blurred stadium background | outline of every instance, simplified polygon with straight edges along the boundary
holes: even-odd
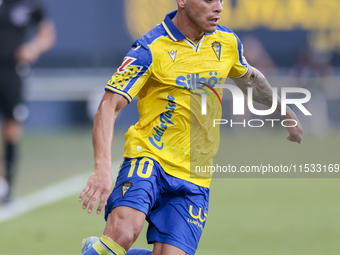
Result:
[[[104,86],[121,62],[134,40],[163,20],[165,14],[177,8],[174,0],[76,1],[43,0],[49,15],[56,25],[58,39],[54,48],[42,57],[36,65],[26,72],[26,99],[30,114],[25,126],[25,132],[21,146],[19,171],[15,185],[16,202],[6,207],[0,205],[0,255],[35,254],[61,255],[80,254],[80,240],[91,235],[101,235],[104,224],[103,216],[88,215],[77,201],[77,196],[92,171],[93,163],[91,139],[91,128],[93,115],[104,92]],[[247,165],[260,164],[270,158],[271,164],[339,164],[340,134],[340,15],[340,2],[336,0],[225,0],[225,7],[220,23],[234,30],[244,43],[245,54],[249,63],[257,67],[271,80],[272,86],[303,86],[311,91],[312,99],[307,108],[315,115],[310,118],[300,116],[306,133],[302,146],[285,141],[286,134],[282,127],[253,130],[222,127],[221,149],[218,157]],[[278,254],[338,254],[340,247],[338,240],[340,227],[338,195],[340,191],[339,179],[240,179],[214,178],[212,185],[211,202],[208,220],[197,254]],[[119,165],[123,153],[124,131],[138,119],[135,100],[119,116],[113,144],[113,155],[115,166]],[[135,246],[147,248],[144,229]],[[225,109],[225,118],[230,118],[229,109]],[[226,94],[225,105],[230,105],[230,99]]]

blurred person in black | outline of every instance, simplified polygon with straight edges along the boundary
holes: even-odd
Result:
[[[37,0],[0,0],[0,114],[2,117],[2,129],[4,146],[3,161],[5,169],[5,177],[9,187],[7,194],[1,200],[5,203],[10,201],[16,160],[17,149],[17,145],[20,139],[22,131],[22,127],[21,123],[27,118],[28,112],[23,104],[22,89],[22,78],[21,71],[28,67],[37,61],[41,54],[49,50],[53,45],[55,41],[55,31],[53,23],[45,18],[45,12],[41,3]],[[31,29],[34,29],[33,36],[27,41],[27,35]]]

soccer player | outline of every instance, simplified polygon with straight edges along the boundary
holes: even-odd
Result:
[[[252,87],[254,100],[268,106],[272,106],[272,89],[259,71],[248,64],[243,56],[242,45],[238,38],[230,29],[217,25],[224,5],[222,0],[177,0],[178,10],[168,14],[163,22],[155,27],[134,43],[121,65],[106,86],[106,90],[95,117],[93,132],[93,142],[95,162],[95,169],[79,197],[79,201],[84,200],[83,207],[91,213],[100,198],[100,203],[96,211],[99,215],[106,204],[105,213],[106,225],[102,238],[83,253],[87,255],[98,254],[136,254],[134,250],[129,250],[139,235],[146,219],[149,224],[147,235],[148,243],[154,243],[152,255],[175,255],[194,254],[206,222],[208,211],[210,176],[201,178],[190,171],[190,166],[197,162],[211,164],[218,147],[218,128],[212,129],[202,122],[202,117],[195,108],[199,89],[215,91],[220,97],[223,91],[212,88],[217,84],[224,84],[227,77],[233,78],[238,86],[246,93],[248,87]],[[136,95],[139,100],[138,107],[140,115],[139,121],[129,129],[125,136],[126,141],[124,157],[114,189],[110,195],[112,184],[111,161],[111,145],[115,121],[118,114]],[[300,143],[302,139],[302,130],[300,124],[288,128],[288,140]],[[213,117],[221,115],[221,108],[218,104],[214,109],[210,99],[208,109]],[[287,106],[287,115],[282,118],[298,121],[294,113]],[[151,251],[141,250],[139,254],[151,254]],[[277,111],[282,107],[279,99]],[[201,132],[198,136],[191,132]]]
[[[47,51],[53,46],[55,39],[55,31],[53,23],[46,19],[43,7],[38,0],[0,0],[0,99],[0,112],[4,118],[2,126],[3,138],[5,146],[4,154],[5,176],[9,186],[9,190],[3,200],[3,202],[10,202],[17,152],[17,145],[21,136],[21,123],[27,117],[28,113],[23,103],[22,92],[22,78],[20,72],[23,68],[32,64],[38,59],[40,55]],[[31,40],[26,41],[26,34],[31,27],[36,29],[35,35]]]

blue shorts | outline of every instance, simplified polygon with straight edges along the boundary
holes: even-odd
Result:
[[[107,220],[108,215],[115,207],[122,206],[127,206],[138,210],[146,214],[146,219],[149,223],[147,234],[148,243],[160,242],[172,245],[181,249],[190,254],[194,254],[197,248],[199,240],[206,222],[208,212],[209,192],[209,188],[201,187],[184,180],[174,177],[164,172],[164,171],[158,162],[150,158],[142,157],[144,158],[125,159],[122,164],[115,186],[108,200],[105,210],[105,220]]]

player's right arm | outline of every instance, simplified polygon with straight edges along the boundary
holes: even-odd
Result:
[[[120,66],[107,84],[105,93],[100,104],[94,119],[93,136],[93,144],[95,164],[95,169],[79,197],[79,201],[84,200],[83,205],[83,209],[88,208],[88,213],[92,212],[98,200],[101,199],[97,210],[97,214],[100,214],[106,204],[107,200],[112,189],[111,156],[111,148],[115,121],[117,116],[121,109],[129,103],[137,94],[144,85],[151,73],[150,68],[152,61],[151,51],[147,45],[141,40],[137,40],[133,45]]]
[[[86,209],[89,204],[88,213],[91,213],[97,202],[100,198],[100,202],[97,210],[97,214],[100,214],[106,204],[108,198],[112,188],[111,155],[111,148],[114,130],[114,126],[116,118],[121,109],[129,103],[126,98],[116,93],[106,91],[102,99],[94,119],[93,134],[93,138],[92,136],[95,164],[95,170],[91,175],[85,187],[79,197],[79,201],[84,200],[83,205],[83,209]]]

